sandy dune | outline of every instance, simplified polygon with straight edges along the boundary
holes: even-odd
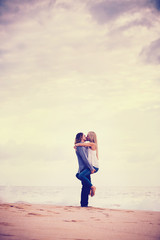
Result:
[[[0,240],[52,240],[57,239],[90,240],[92,239],[107,240],[160,240],[160,212],[142,211],[117,210],[91,207],[85,208],[69,206],[38,205],[26,204],[0,204]]]

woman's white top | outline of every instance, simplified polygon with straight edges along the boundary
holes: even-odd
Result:
[[[97,158],[96,151],[97,150],[93,150],[90,148],[88,148],[88,160],[91,165],[97,168],[99,168],[99,162]]]

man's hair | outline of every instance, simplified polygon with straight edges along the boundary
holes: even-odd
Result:
[[[75,144],[78,143],[80,143],[83,136],[83,133],[81,132],[77,134],[75,140]]]

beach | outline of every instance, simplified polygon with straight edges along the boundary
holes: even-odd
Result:
[[[43,204],[13,203],[0,203],[0,240],[42,240],[65,239],[82,240],[97,239],[101,240],[105,239],[112,240],[160,240],[160,212],[146,211],[110,209],[93,207],[83,208],[76,206],[58,206]]]

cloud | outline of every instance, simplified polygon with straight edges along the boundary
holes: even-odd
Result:
[[[83,18],[80,9],[75,13],[71,7],[66,9],[66,5],[58,3],[51,8],[49,7],[50,0],[45,5],[45,1],[38,1],[32,3],[28,6],[29,3],[24,2],[23,4],[19,3],[21,9],[18,12],[13,20],[11,18],[11,26],[1,26],[2,37],[1,40],[2,43],[0,48],[1,58],[2,59],[0,68],[4,71],[10,72],[13,77],[13,73],[18,76],[21,73],[28,75],[32,72],[37,73],[39,69],[45,74],[52,73],[51,75],[55,77],[62,72],[62,68],[68,73],[72,67],[81,68],[82,57],[84,63],[84,53],[86,57],[88,51],[86,54],[84,47],[89,46],[91,37],[90,36],[90,24],[85,22],[86,18],[84,14]],[[7,13],[3,14],[6,20],[11,17]],[[82,54],[78,54],[76,50],[82,48]],[[16,11],[8,9],[8,13]],[[51,2],[55,4],[55,1]],[[80,64],[78,61],[80,58]]]
[[[150,1],[159,12],[160,10],[160,1],[158,0],[150,0]]]
[[[57,0],[39,0],[41,1],[31,0],[30,1],[24,0],[23,2],[19,0],[14,0],[12,1],[6,0],[0,2],[0,25],[11,25],[20,20],[30,17],[36,19],[36,14],[45,10],[48,10],[48,15],[49,17],[50,10],[53,8],[56,1]]]
[[[116,19],[120,16],[126,12],[127,12],[132,9],[133,10],[134,10],[136,6],[134,2],[133,1],[125,3],[127,2],[124,1],[104,1],[100,2],[97,2],[89,8],[92,14],[98,22],[103,24],[104,23],[108,23],[106,22],[114,20]]]
[[[130,14],[131,18],[133,14],[139,14],[141,11],[142,15],[149,15],[148,16],[147,20],[146,25],[148,25],[148,21],[152,22],[155,20],[152,18],[150,18],[150,12],[147,10],[154,8],[151,6],[155,5],[153,6],[157,8],[159,7],[158,2],[158,0],[156,1],[152,1],[146,0],[140,1],[136,0],[132,1],[127,1],[123,0],[121,1],[115,0],[113,1],[104,1],[98,2],[100,1],[95,1],[95,3],[90,5],[89,8],[91,14],[94,18],[99,24],[108,24],[110,21],[112,25],[112,22],[115,21],[126,14]],[[144,25],[146,23],[145,22],[140,20],[138,24],[140,24]],[[154,15],[152,12],[152,16],[154,17]],[[146,11],[147,14],[144,14],[145,12]]]
[[[141,56],[142,58],[146,63],[151,64],[160,64],[160,38],[156,40],[151,42],[149,46],[144,47],[140,54],[140,58]]]

